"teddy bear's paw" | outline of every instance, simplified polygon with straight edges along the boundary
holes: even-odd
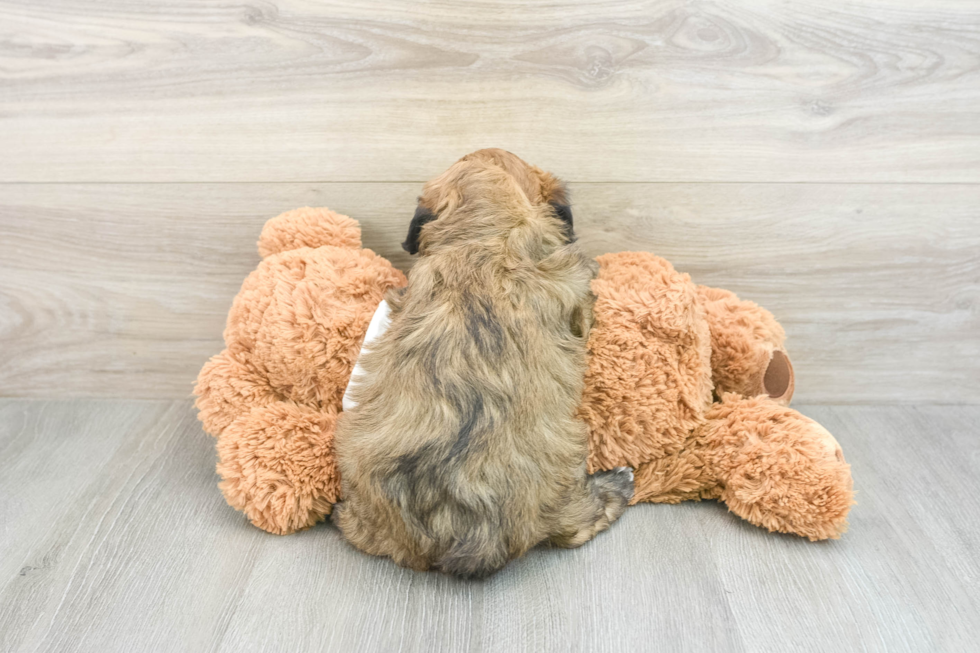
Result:
[[[266,406],[258,407],[234,422],[219,435],[217,447],[219,458],[217,470],[222,479],[219,486],[229,504],[246,515],[255,526],[274,534],[288,534],[308,527],[324,519],[339,496],[340,486],[333,450],[333,435],[337,417],[335,413],[316,410],[290,402],[277,402]]]
[[[780,349],[775,349],[772,354],[763,376],[762,389],[771,399],[782,405],[788,405],[794,393],[795,379],[793,367],[790,359],[786,352]]]
[[[785,332],[771,313],[753,302],[740,299],[730,291],[698,285],[698,295],[711,333],[711,360],[712,376],[717,396],[729,392],[748,397],[767,395],[781,405],[788,405],[794,392],[794,377],[793,368],[784,346]]]
[[[825,428],[794,410],[778,404],[767,397],[743,399],[729,393],[708,415],[719,419],[714,423],[709,439],[712,443],[714,465],[719,474],[723,491],[721,497],[732,512],[752,523],[772,531],[797,534],[812,540],[835,539],[846,530],[848,513],[853,503],[853,485],[849,466],[838,443]]]

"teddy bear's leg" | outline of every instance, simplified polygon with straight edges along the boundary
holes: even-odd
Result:
[[[277,402],[254,408],[234,421],[218,435],[217,450],[220,459],[216,469],[223,480],[219,485],[229,505],[245,513],[254,525],[273,534],[288,534],[308,527],[323,520],[339,497],[340,487],[333,448],[333,437],[337,416],[335,411],[320,411],[288,401]]]
[[[720,491],[711,461],[706,457],[703,444],[697,436],[691,436],[679,450],[670,452],[638,466],[635,473],[635,492],[631,504],[643,502],[674,504],[684,501],[717,498]]]
[[[800,535],[812,540],[835,539],[846,530],[848,513],[853,501],[853,489],[850,469],[837,442],[825,428],[794,410],[778,404],[767,397],[744,398],[734,394],[727,394],[708,411],[702,442],[706,459],[719,479],[720,497],[734,513],[754,524],[775,531]]]
[[[729,391],[747,397],[767,395],[780,404],[789,405],[794,389],[794,374],[792,364],[784,347],[785,333],[772,314],[753,302],[741,300],[730,291],[702,286],[698,286],[698,296],[709,325],[712,351],[711,360],[712,374],[717,396]]]

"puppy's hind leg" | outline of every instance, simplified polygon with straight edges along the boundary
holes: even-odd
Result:
[[[478,529],[474,532],[469,533],[460,540],[456,541],[439,561],[436,566],[444,572],[463,578],[485,578],[502,569],[509,561],[509,556],[505,543],[501,538],[499,533],[492,533],[484,529]]]
[[[627,467],[621,467],[610,471],[600,472],[584,478],[584,483],[563,507],[558,522],[558,529],[549,539],[551,545],[566,548],[574,548],[582,545],[606,529],[621,516],[633,496],[634,488],[633,471]]]

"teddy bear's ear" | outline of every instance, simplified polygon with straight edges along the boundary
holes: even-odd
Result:
[[[573,242],[577,239],[574,233],[572,212],[570,206],[566,204],[553,201],[548,203],[554,210],[557,216],[563,223],[565,225],[566,235],[568,242]]]
[[[421,231],[423,226],[435,220],[436,216],[428,209],[419,204],[410,225],[407,238],[402,244],[402,248],[411,255],[417,254],[419,250]]]
[[[345,215],[340,214],[323,207],[316,208],[304,207],[283,213],[267,221],[261,233],[258,243],[258,251],[263,258],[282,252],[305,247],[315,248],[325,246],[343,247],[357,249],[361,248],[360,229],[358,222]]]

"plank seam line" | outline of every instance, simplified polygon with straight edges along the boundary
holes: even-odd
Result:
[[[577,185],[823,185],[846,186],[980,186],[980,182],[930,181],[761,181],[756,180],[750,181],[727,180],[721,181],[688,180],[628,181],[579,181],[562,178],[567,183]],[[224,180],[214,181],[108,181],[76,180],[74,181],[0,181],[0,186],[91,185],[233,185],[257,184],[268,185],[303,184],[337,185],[344,184],[424,184],[428,180],[313,180],[267,181],[255,180],[233,181]]]

